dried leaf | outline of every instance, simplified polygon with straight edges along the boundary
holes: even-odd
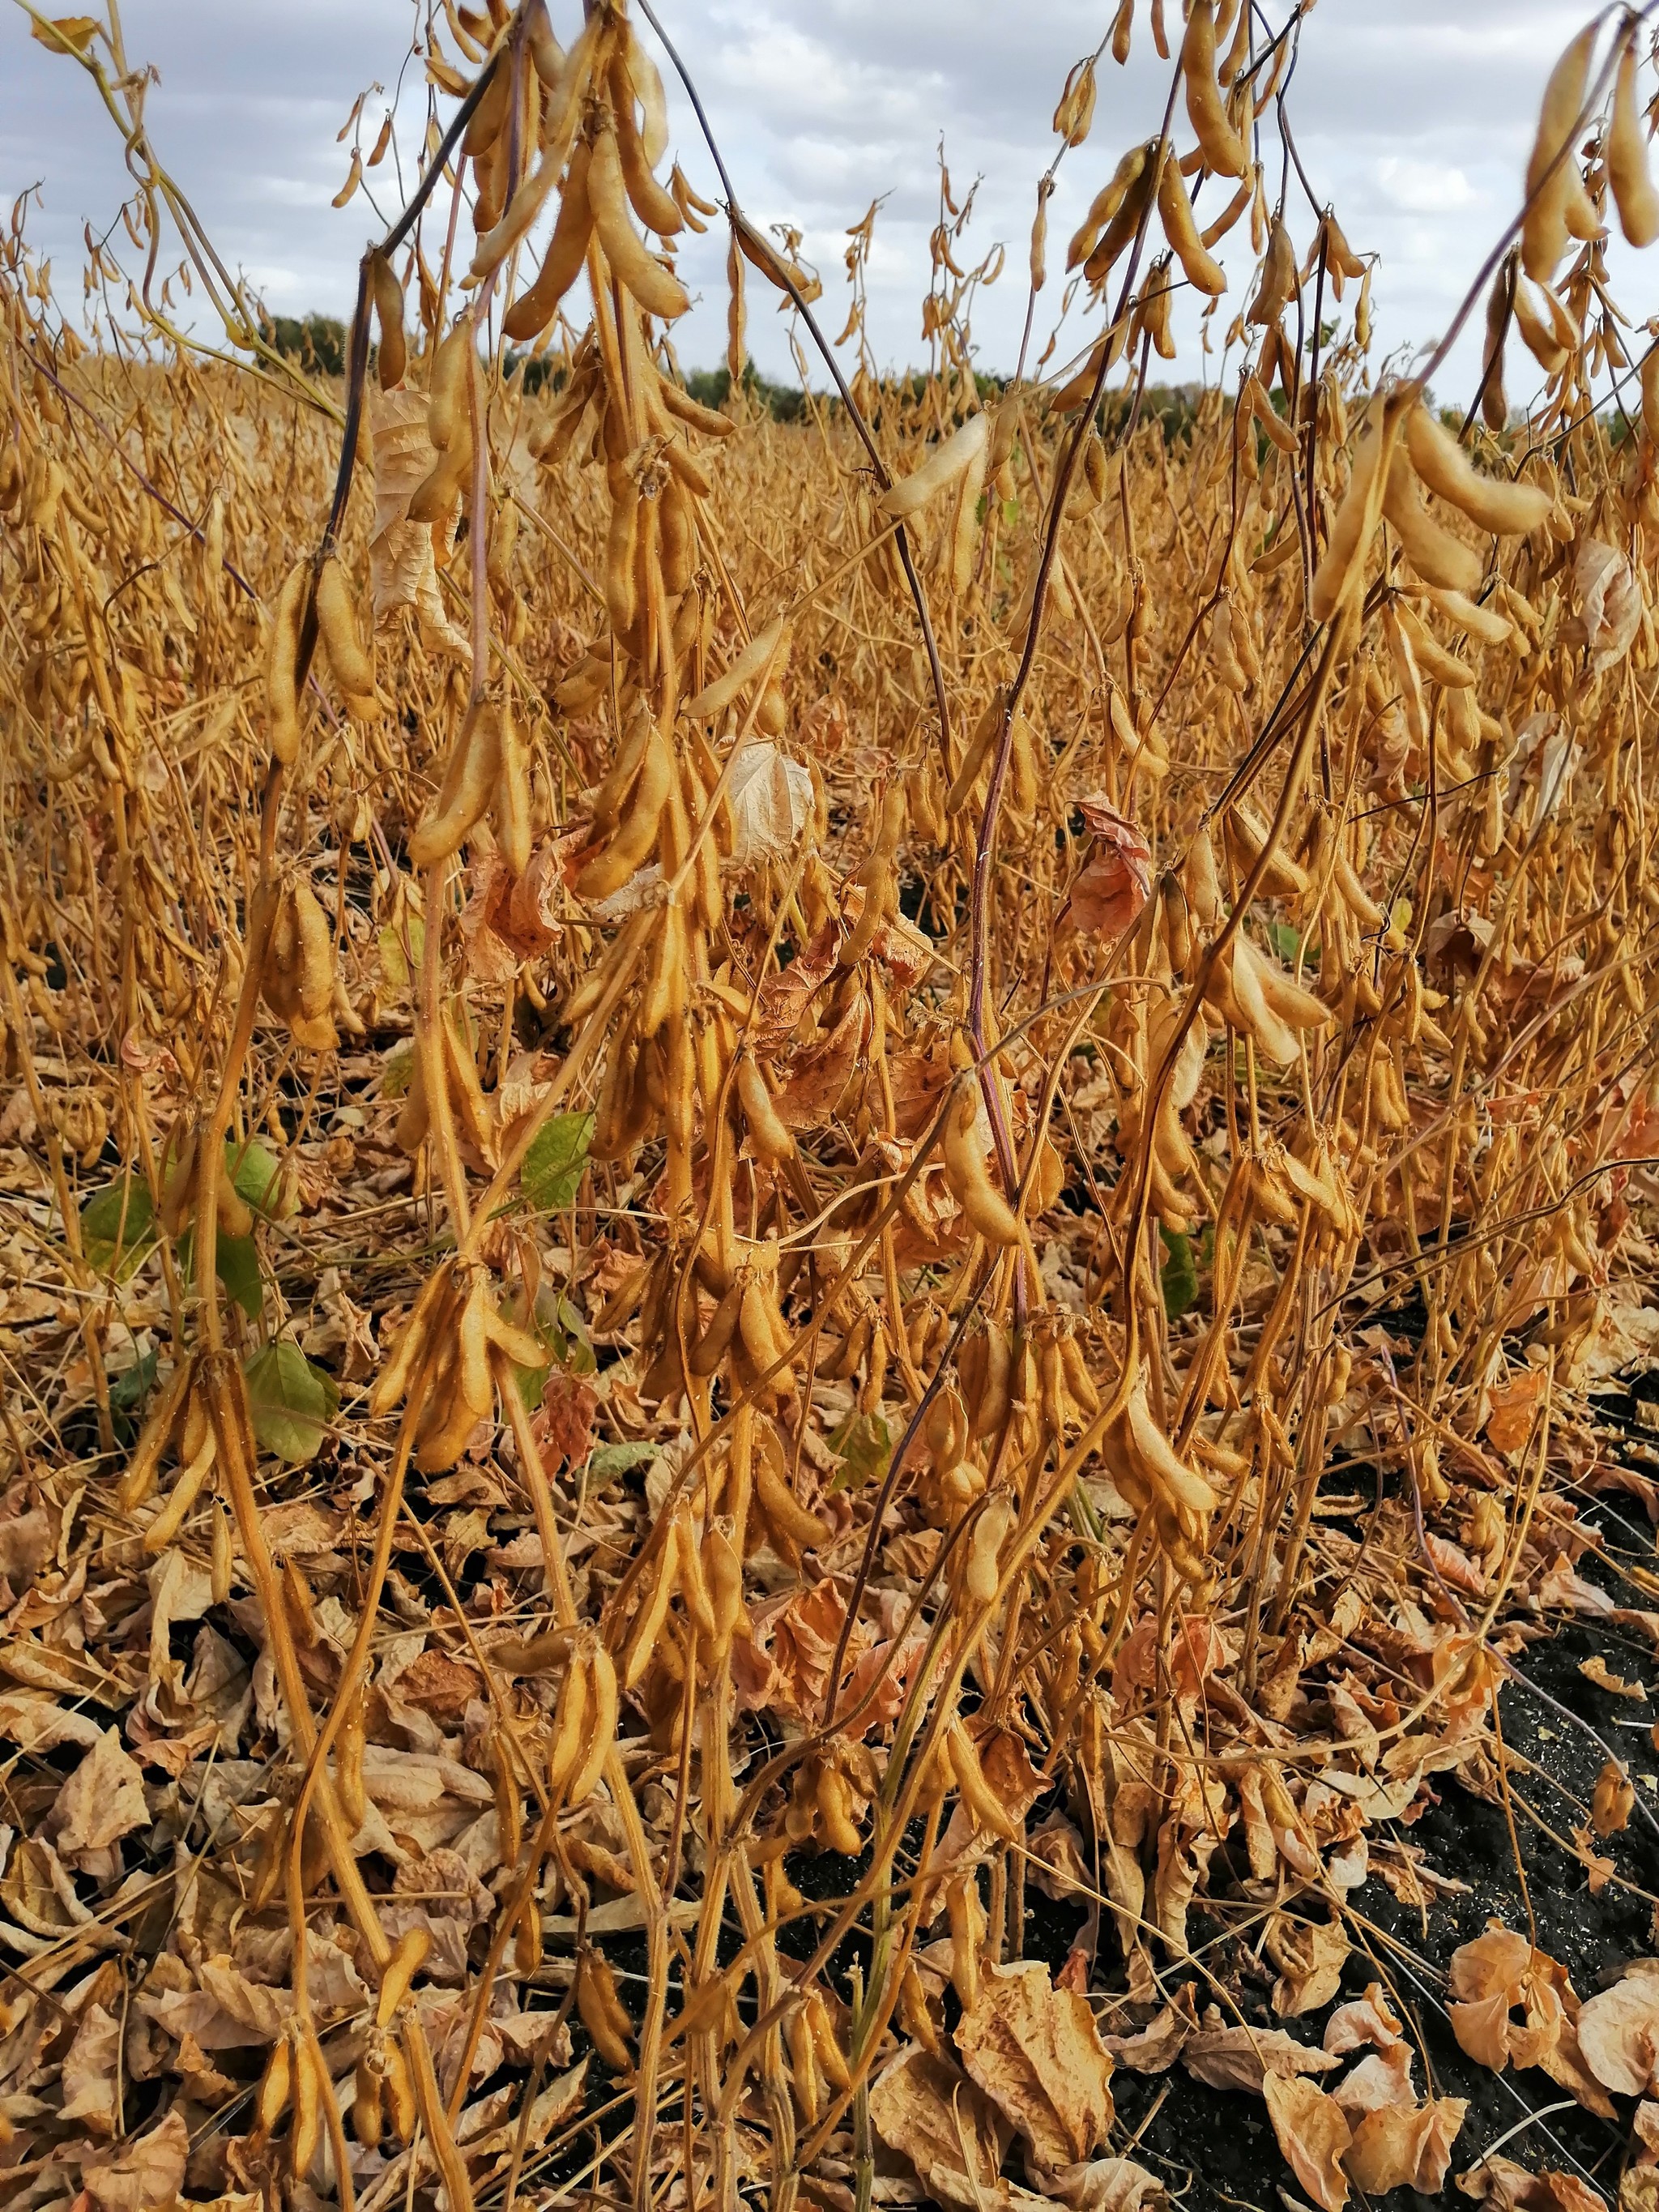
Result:
[[[100,2212],[149,2212],[149,2208],[172,2205],[183,2189],[190,2137],[183,2114],[176,2106],[168,2111],[158,2125],[110,2158],[92,2162],[82,2169],[82,2185]]]
[[[1392,2104],[1370,2111],[1355,2124],[1352,2144],[1343,2157],[1346,2171],[1356,2188],[1372,2197],[1395,2188],[1411,2188],[1426,2196],[1437,2196],[1443,2185],[1454,2142],[1463,2124],[1468,2109],[1466,2100],[1448,2098],[1433,2100],[1421,2107]]]
[[[118,1730],[106,1729],[61,1787],[46,1818],[45,1831],[62,1859],[69,1863],[83,1853],[103,1850],[150,1820],[139,1767],[123,1748]]]
[[[1381,1983],[1370,1984],[1363,1996],[1337,2007],[1328,2019],[1322,2040],[1326,2051],[1340,2055],[1370,2045],[1382,2050],[1401,2040],[1403,2030]]]
[[[1646,2097],[1656,2090],[1656,2068],[1659,2066],[1659,1975],[1631,1972],[1613,1986],[1587,1999],[1579,2010],[1577,2026],[1579,2050],[1594,2076],[1606,2087],[1622,2094]]]
[[[906,2046],[872,2085],[869,2099],[872,2124],[883,2142],[909,2160],[925,2189],[945,2202],[978,2208],[993,2188],[1012,2134],[994,2106],[954,2064],[912,2045]]]
[[[1086,862],[1071,887],[1071,915],[1077,927],[1084,933],[1115,939],[1133,925],[1145,906],[1151,891],[1151,847],[1142,833],[1098,795],[1075,802],[1094,838]]]
[[[1115,2157],[1060,2168],[1047,2179],[1054,2197],[1074,2208],[1074,2212],[1163,2212],[1170,2201],[1165,2184],[1144,2167],[1127,2157]]]
[[[977,2000],[957,2027],[956,2044],[969,2073],[1025,2138],[1040,2164],[1051,2168],[1078,2163],[1106,2138],[1113,2122],[1114,2106],[1109,2085],[1113,2067],[1086,1999],[1070,1990],[1055,1990],[1047,1967],[1036,1961],[985,1968]]]
[[[1340,2065],[1340,2058],[1317,2047],[1299,2042],[1284,2031],[1224,2026],[1218,2007],[1207,2007],[1199,2032],[1191,2038],[1182,2053],[1182,2062],[1190,2073],[1211,2087],[1262,2094],[1266,2077],[1285,2078],[1331,2072]]]
[[[1264,2080],[1263,2093],[1279,2149],[1320,2212],[1340,2212],[1347,2199],[1348,2187],[1341,2160],[1352,2139],[1348,2120],[1333,2096],[1304,2078],[1269,2074]]]
[[[1342,1968],[1352,1948],[1340,1922],[1295,1923],[1279,1915],[1270,1925],[1267,1949],[1280,1972],[1273,1991],[1273,2007],[1282,2016],[1297,2016],[1326,2006],[1340,1988]]]

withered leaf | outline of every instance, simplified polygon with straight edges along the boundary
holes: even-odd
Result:
[[[1070,1989],[1056,1989],[1045,1966],[1035,1960],[984,1969],[976,2001],[956,2028],[957,2047],[969,2074],[1025,2138],[1041,2165],[1052,2168],[1079,2162],[1108,2136],[1115,2113],[1109,2085],[1113,2067],[1086,1999]]]
[[[1341,2161],[1352,2139],[1349,2121],[1330,2094],[1304,2077],[1269,2075],[1264,2080],[1263,2093],[1279,2149],[1320,2212],[1340,2212],[1348,2197],[1348,2183]]]
[[[945,2202],[977,2208],[993,2187],[1012,2133],[987,2097],[950,2061],[909,2045],[901,2051],[871,2087],[869,2101],[872,2122],[884,2142],[909,2160],[925,2189]]]

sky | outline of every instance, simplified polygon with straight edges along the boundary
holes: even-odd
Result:
[[[798,226],[824,283],[821,317],[833,338],[844,319],[846,229],[882,196],[869,267],[871,343],[883,368],[926,363],[920,320],[944,148],[957,197],[981,180],[958,261],[1006,246],[1006,270],[979,298],[972,320],[979,368],[1006,374],[1018,356],[1035,183],[1056,149],[1050,118],[1067,70],[1109,29],[1116,0],[1051,0],[1041,9],[1008,0],[659,0],[658,13],[695,82],[750,219]],[[1304,171],[1358,252],[1381,255],[1372,296],[1378,356],[1436,340],[1513,210],[1546,76],[1587,11],[1561,0],[1321,0],[1306,21],[1286,104]],[[335,135],[366,88],[365,151],[395,94],[406,177],[424,125],[424,75],[409,45],[428,9],[415,0],[127,0],[121,11],[128,61],[155,66],[145,114],[154,145],[231,268],[242,270],[273,313],[345,313],[375,213],[362,193],[336,210],[349,156]],[[108,233],[129,186],[116,132],[85,72],[34,41],[17,0],[0,0],[0,200],[34,189],[26,222],[68,308],[80,298],[83,223]],[[1039,303],[1039,338],[1058,311],[1065,241],[1123,150],[1155,131],[1169,83],[1139,0],[1128,66],[1103,59],[1091,135],[1063,161],[1049,214],[1050,279]],[[674,333],[686,368],[717,366],[725,351],[725,246],[718,222],[680,258],[696,305]],[[707,198],[718,181],[688,101],[647,29],[669,88],[672,150]],[[764,374],[794,383],[787,324],[750,284],[750,349]],[[1614,246],[1614,294],[1638,322],[1659,307],[1655,270]],[[1479,376],[1478,319],[1436,381],[1443,401],[1466,398]],[[1174,379],[1203,375],[1195,300],[1178,301]],[[1247,226],[1222,250],[1231,281],[1215,335],[1249,295]],[[1315,218],[1293,182],[1288,220],[1303,252]],[[580,21],[579,0],[549,0],[556,31],[568,42]],[[391,160],[369,175],[383,216],[397,212]],[[1075,306],[1061,355],[1087,334]],[[1267,18],[1282,21],[1286,0],[1262,0]],[[458,59],[440,16],[440,46]],[[1191,142],[1178,110],[1177,145]]]

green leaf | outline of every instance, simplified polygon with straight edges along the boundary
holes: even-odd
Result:
[[[276,1156],[257,1139],[249,1139],[239,1146],[227,1145],[227,1167],[237,1193],[253,1210],[272,1219],[285,1218],[295,1210],[291,1195],[285,1204],[281,1187],[281,1169]]]
[[[598,1446],[591,1454],[586,1467],[586,1477],[591,1484],[601,1484],[635,1468],[649,1464],[658,1456],[659,1446],[649,1442],[636,1441]]]
[[[530,1206],[538,1212],[554,1212],[574,1203],[597,1117],[592,1111],[557,1115],[540,1130],[527,1151],[520,1168],[520,1188]]]
[[[257,1318],[263,1305],[263,1290],[258,1267],[257,1246],[252,1237],[241,1238],[228,1237],[221,1231],[215,1243],[215,1273],[220,1281],[250,1318]],[[178,1241],[177,1254],[179,1267],[187,1282],[194,1279],[194,1227],[184,1231]]]
[[[311,1364],[294,1343],[276,1342],[254,1353],[244,1366],[253,1428],[259,1445],[293,1464],[304,1464],[315,1455],[338,1408],[339,1392],[331,1377]]]
[[[1293,963],[1300,952],[1301,940],[1299,933],[1289,924],[1275,921],[1271,925],[1270,933],[1274,949],[1284,961]]]
[[[879,1413],[860,1413],[849,1415],[830,1438],[830,1449],[844,1462],[829,1486],[835,1491],[861,1487],[884,1476],[891,1458],[891,1436],[887,1422]]]
[[[157,1371],[159,1354],[155,1348],[143,1355],[110,1386],[110,1401],[113,1410],[130,1413],[136,1411],[154,1385]]]
[[[82,1246],[88,1261],[99,1273],[113,1275],[119,1282],[129,1280],[159,1241],[149,1188],[131,1171],[97,1192],[87,1202],[81,1212]]]
[[[216,1273],[228,1292],[251,1319],[257,1319],[262,1308],[263,1295],[257,1247],[253,1238],[228,1237],[221,1234],[216,1244]]]
[[[1167,1319],[1173,1322],[1191,1309],[1198,1297],[1198,1279],[1190,1239],[1183,1233],[1160,1229],[1167,1255],[1160,1275]]]
[[[409,958],[405,957],[403,931],[388,924],[379,933],[378,945],[382,975],[389,989],[396,993],[407,988],[412,977]],[[407,922],[407,938],[410,952],[417,968],[422,957],[424,939],[423,921],[412,916]]]
[[[580,1376],[597,1373],[597,1359],[583,1316],[570,1301],[561,1294],[557,1298],[551,1341],[559,1362]]]
[[[416,1066],[416,1053],[413,1041],[409,1041],[394,1047],[386,1055],[380,1083],[381,1096],[388,1100],[407,1097],[412,1085]]]
[[[580,1376],[597,1372],[597,1360],[582,1316],[567,1297],[544,1283],[538,1292],[535,1310],[526,1322],[521,1312],[522,1294],[515,1294],[508,1307],[508,1316],[516,1324],[527,1327],[550,1354],[547,1361],[535,1367],[514,1366],[514,1381],[527,1409],[533,1412],[540,1406],[547,1381],[556,1365]]]

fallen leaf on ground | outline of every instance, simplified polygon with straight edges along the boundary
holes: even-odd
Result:
[[[911,2045],[902,2051],[872,2086],[869,2099],[872,2122],[883,2142],[909,2160],[926,2190],[952,2203],[978,2207],[993,2187],[1012,2134],[991,2103],[956,2065]]]
[[[1411,2188],[1426,2196],[1437,2196],[1443,2185],[1454,2142],[1463,2124],[1468,2106],[1462,2099],[1439,2099],[1420,2107],[1401,2105],[1383,2106],[1366,2113],[1355,2125],[1352,2141],[1344,2158],[1345,2169],[1354,2185],[1370,2197],[1399,2188]]]
[[[1348,2184],[1340,2161],[1352,2138],[1348,2119],[1333,2096],[1306,2078],[1268,2075],[1263,2081],[1263,2093],[1279,2149],[1320,2212],[1340,2212],[1347,2201]]]
[[[1072,1990],[1055,1990],[1046,1965],[1027,1961],[985,1969],[977,2000],[956,2028],[956,2045],[969,2073],[1026,2139],[1040,2163],[1050,2168],[1077,2163],[1107,2137],[1115,2111],[1109,2085],[1113,2066],[1086,1999]]]
[[[1187,2070],[1212,2087],[1261,2094],[1265,2078],[1316,2075],[1337,2069],[1340,2059],[1315,2046],[1301,2043],[1284,2031],[1223,2026],[1219,2008],[1212,2005],[1206,2009],[1201,2027],[1188,2041],[1181,2056]]]
[[[1580,2050],[1589,2069],[1604,2087],[1625,2095],[1645,2096],[1656,2089],[1656,2065],[1659,2063],[1659,1974],[1629,1973],[1611,1987],[1584,2001],[1577,2022]]]

